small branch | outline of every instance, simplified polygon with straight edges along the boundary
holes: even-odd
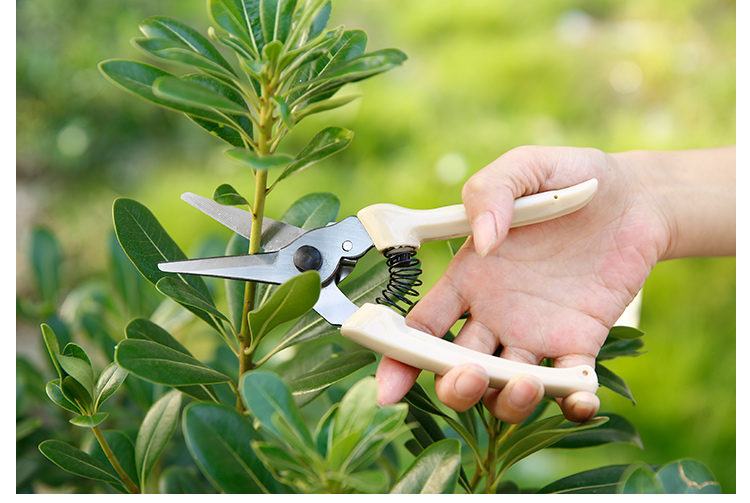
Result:
[[[92,430],[107,458],[124,483],[128,491],[132,494],[140,494],[140,489],[129,477],[123,469],[107,442],[98,426],[94,426]]]

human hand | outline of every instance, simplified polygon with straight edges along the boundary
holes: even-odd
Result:
[[[501,346],[500,357],[535,365],[550,357],[556,367],[594,366],[595,358],[611,327],[643,285],[655,263],[665,255],[670,244],[669,218],[632,164],[594,149],[543,147],[522,147],[508,152],[473,176],[465,185],[462,196],[474,232],[452,260],[442,277],[407,316],[407,325],[441,338],[465,311],[471,314],[453,342],[477,351],[492,354]],[[459,411],[468,409],[483,397],[485,406],[501,421],[522,422],[534,409],[545,393],[542,384],[532,376],[518,376],[501,390],[488,389],[488,376],[482,367],[462,364],[436,380],[436,392],[440,401]],[[514,199],[529,194],[571,186],[591,178],[599,179],[599,192],[585,208],[561,218],[509,231]],[[379,402],[384,405],[399,401],[415,381],[420,371],[384,356],[378,368]],[[558,401],[565,416],[572,421],[585,421],[596,413],[600,402],[594,393],[578,392]]]

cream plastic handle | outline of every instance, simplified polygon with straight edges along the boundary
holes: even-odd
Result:
[[[451,239],[471,234],[471,227],[463,205],[456,205],[427,210],[413,210],[390,204],[376,204],[364,208],[358,212],[357,216],[372,239],[375,246],[381,252],[391,247],[408,246],[418,248],[422,242]],[[544,192],[518,198],[514,203],[514,213],[511,227],[523,226],[556,218],[573,212],[585,206],[595,195],[598,185],[597,179],[591,179],[580,184],[563,189]]]
[[[490,387],[500,389],[517,374],[530,374],[536,376],[544,385],[545,395],[553,397],[565,397],[576,391],[596,392],[598,388],[598,380],[594,369],[585,365],[568,368],[554,368],[520,363],[471,350],[439,338],[408,327],[403,317],[385,306],[373,304],[364,304],[341,326],[341,333],[349,339],[365,347],[408,365],[430,371],[438,375],[443,375],[456,366],[465,363],[473,363],[482,366],[490,376]]]

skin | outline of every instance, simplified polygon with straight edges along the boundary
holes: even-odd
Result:
[[[474,232],[448,266],[444,274],[406,317],[408,326],[440,337],[467,311],[471,314],[455,339],[455,343],[490,355],[502,346],[500,357],[536,365],[546,358],[552,358],[556,367],[592,366],[611,327],[645,283],[650,272],[658,261],[683,257],[733,255],[735,250],[735,147],[669,152],[639,151],[611,154],[594,149],[562,147],[520,147],[506,153],[468,179],[461,195]],[[444,404],[458,411],[466,410],[482,399],[490,412],[503,421],[517,423],[526,419],[542,399],[545,390],[539,380],[529,375],[518,375],[501,390],[488,388],[488,374],[478,365],[460,365],[435,381],[437,396]],[[570,186],[592,178],[599,179],[598,195],[583,209],[555,220],[510,230],[514,198]],[[377,369],[380,405],[389,405],[403,398],[421,371],[384,356]],[[591,418],[599,409],[599,399],[594,393],[578,392],[557,401],[565,417],[577,423]]]

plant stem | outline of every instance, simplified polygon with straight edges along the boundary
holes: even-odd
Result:
[[[140,489],[129,477],[123,469],[107,442],[98,426],[94,426],[92,429],[95,436],[107,458],[124,483],[128,491],[132,494],[140,494]]]

